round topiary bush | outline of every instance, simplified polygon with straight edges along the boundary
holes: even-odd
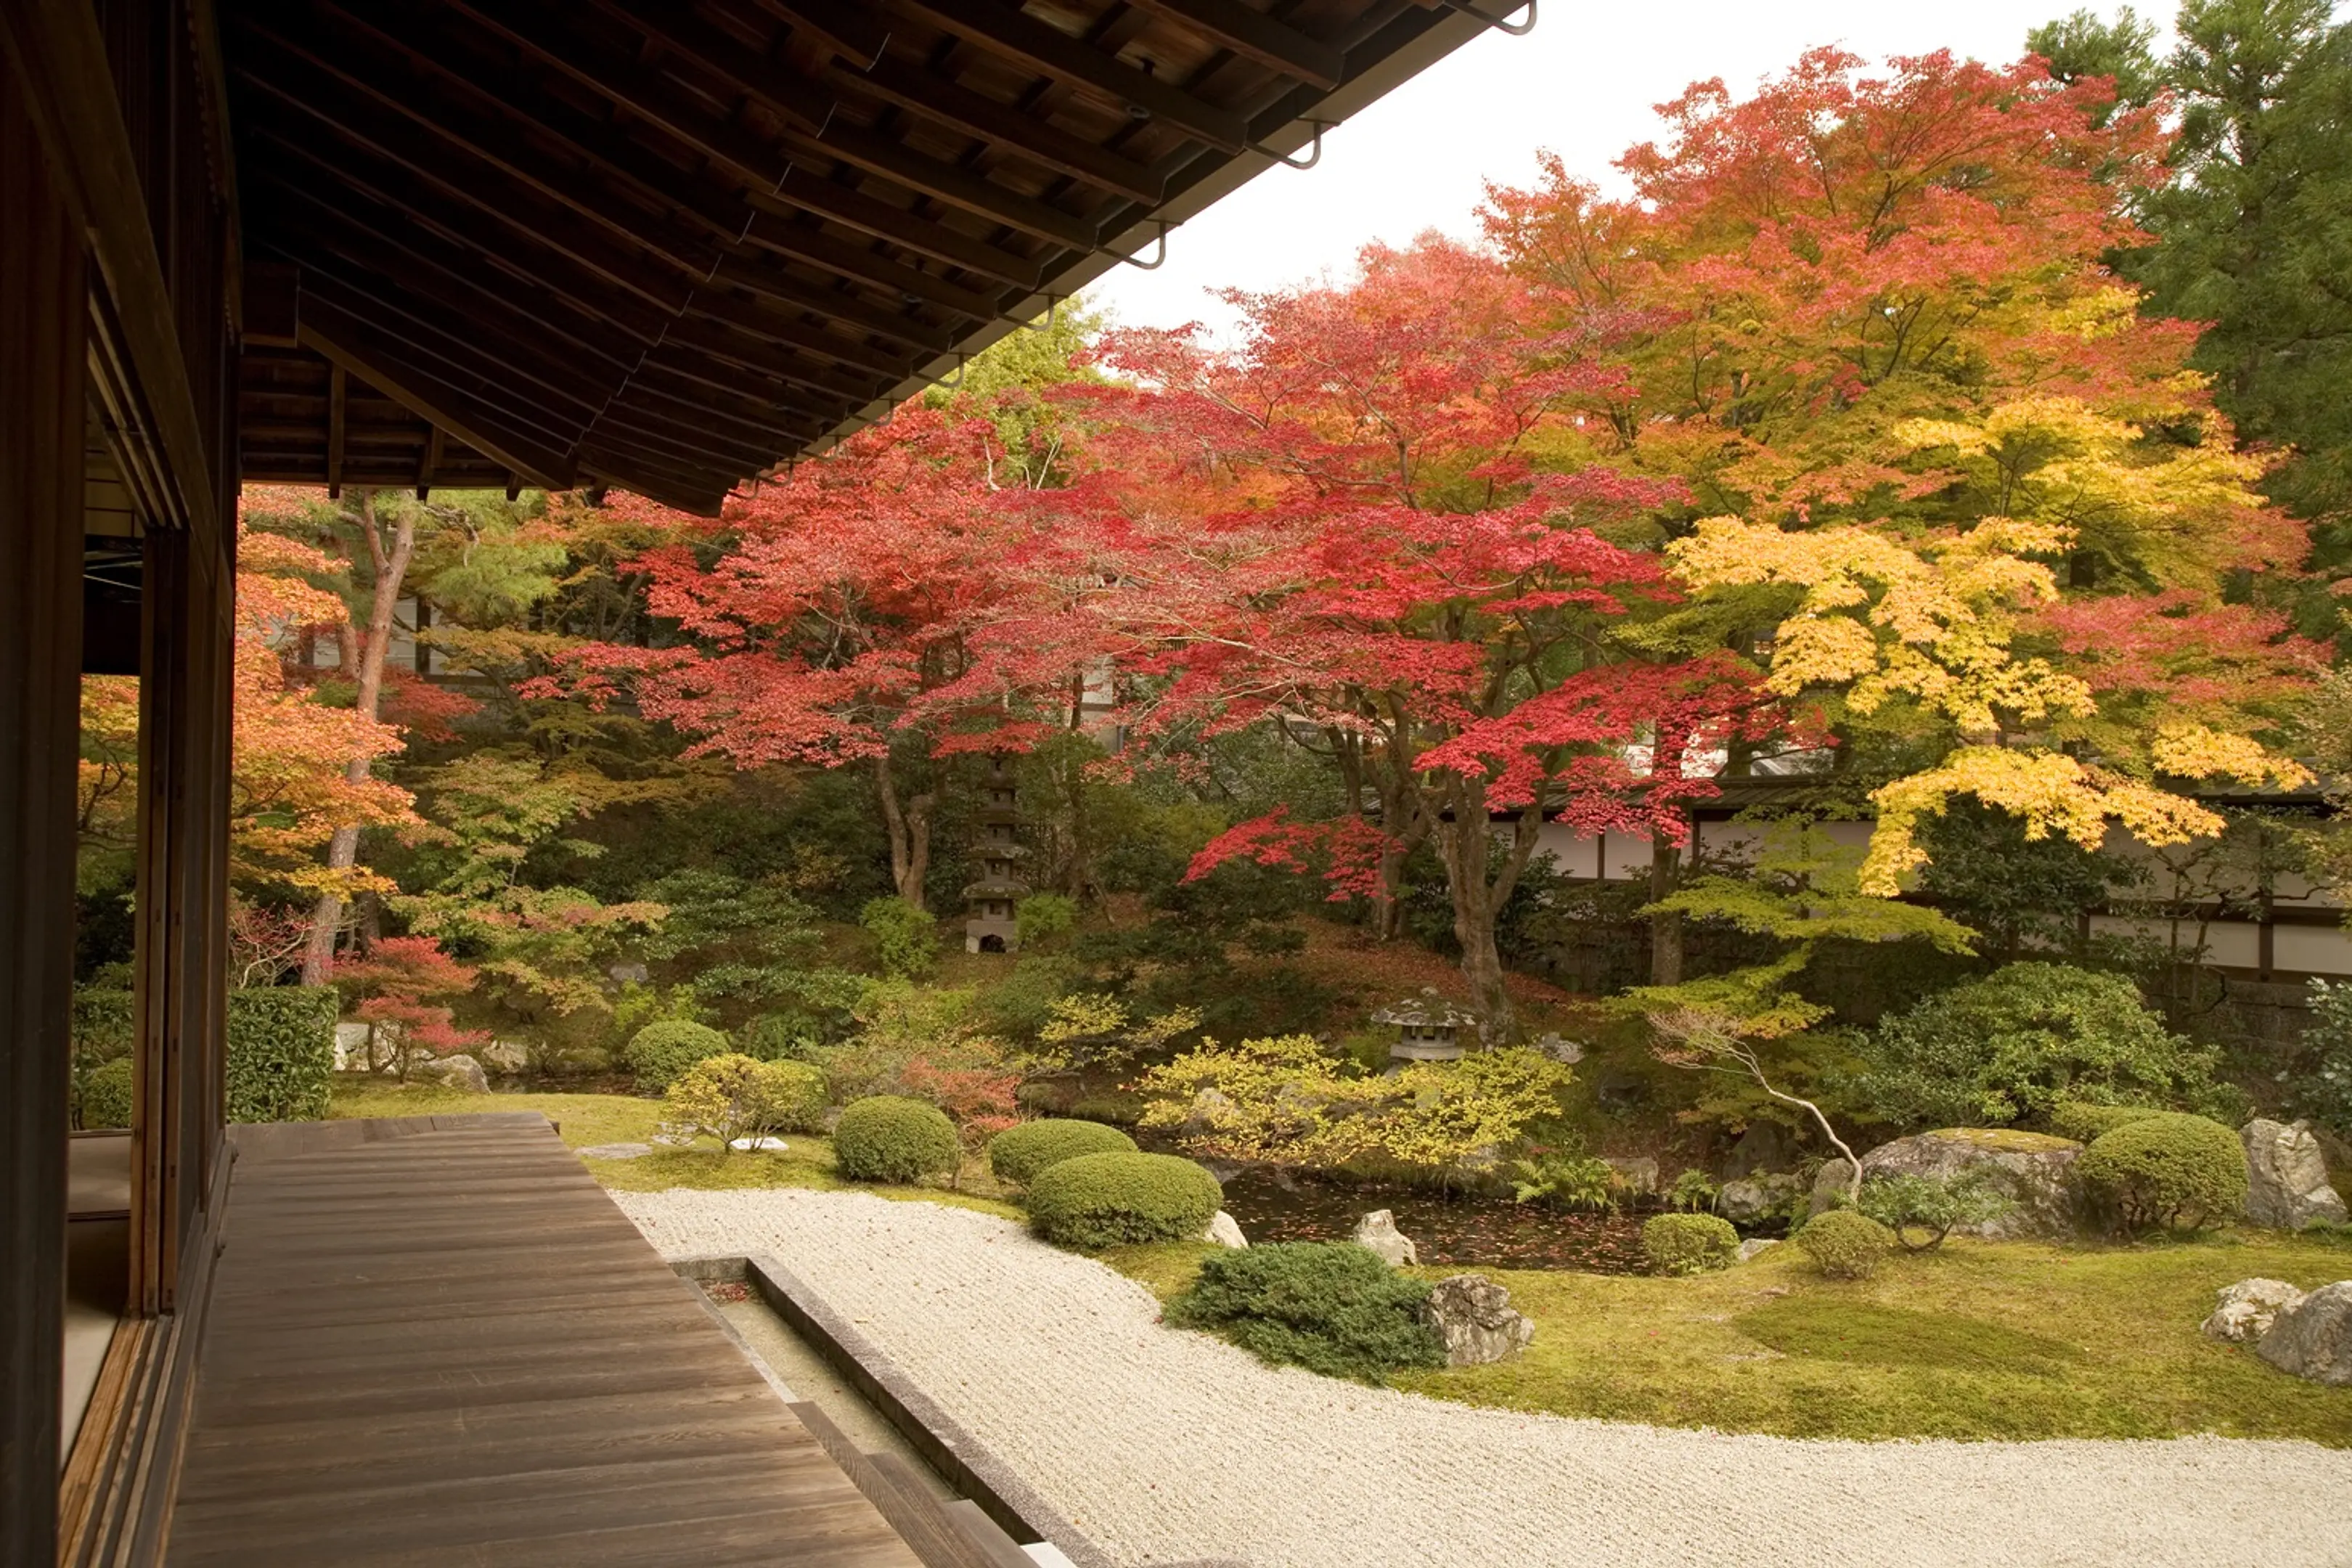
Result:
[[[1027,1196],[1034,1228],[1048,1240],[1074,1248],[1095,1249],[1123,1244],[1184,1239],[1200,1236],[1222,1205],[1222,1189],[1214,1177],[1202,1166],[1180,1157],[1139,1152],[1106,1152],[1079,1156],[1056,1163],[1039,1173]]]
[[[1859,1279],[1870,1278],[1879,1264],[1896,1246],[1896,1237],[1891,1229],[1854,1209],[1834,1209],[1813,1217],[1795,1235],[1796,1242],[1829,1279]]]
[[[79,1094],[80,1125],[85,1129],[129,1128],[132,1124],[134,1060],[126,1055],[103,1063],[86,1075]]]
[[[1192,1287],[1169,1303],[1165,1316],[1171,1324],[1219,1332],[1271,1363],[1298,1363],[1320,1373],[1376,1383],[1392,1370],[1446,1365],[1445,1345],[1419,1314],[1433,1288],[1427,1282],[1391,1268],[1369,1249],[1350,1242],[1272,1243],[1238,1251],[1221,1251],[1205,1260]]]
[[[992,1172],[1000,1181],[1022,1187],[1029,1186],[1043,1171],[1066,1160],[1098,1153],[1136,1152],[1137,1144],[1125,1131],[1100,1123],[1076,1120],[1043,1119],[1024,1122],[999,1134],[987,1145]]]
[[[2058,1136],[2087,1144],[2111,1131],[2132,1122],[2165,1113],[2158,1108],[2133,1105],[2109,1105],[2062,1100],[2053,1106],[2048,1118],[2051,1130]]]
[[[726,1034],[703,1025],[681,1020],[667,1020],[645,1026],[631,1038],[624,1051],[640,1093],[664,1093],[698,1063],[729,1053],[731,1047]]]
[[[1643,1226],[1642,1248],[1652,1267],[1660,1273],[1678,1276],[1694,1275],[1729,1266],[1737,1258],[1740,1237],[1729,1221],[1711,1214],[1670,1213],[1654,1215]]]
[[[2128,1234],[2157,1226],[2182,1228],[2228,1220],[2242,1211],[2250,1184],[2240,1134],[2220,1122],[2189,1114],[2167,1112],[2133,1121],[2097,1136],[2073,1167],[2093,1202],[2116,1227]]]
[[[833,1132],[837,1166],[842,1176],[857,1181],[909,1184],[928,1175],[956,1172],[961,1163],[961,1147],[953,1122],[933,1104],[906,1097],[883,1095],[857,1100],[845,1109]]]

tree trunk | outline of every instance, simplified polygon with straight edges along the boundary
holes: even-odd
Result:
[[[897,793],[895,769],[887,752],[874,758],[874,777],[885,821],[891,858],[894,889],[899,898],[919,910],[927,909],[924,889],[930,852],[930,814],[935,797],[929,793],[917,794],[902,805]]]
[[[379,717],[383,666],[401,588],[415,543],[414,512],[402,509],[389,548],[379,531],[372,492],[362,489],[355,497],[360,530],[367,543],[375,579],[364,643],[354,647],[353,628],[346,626],[340,637],[342,668],[356,680],[355,710],[371,721]],[[314,909],[301,976],[303,984],[323,984],[331,968],[345,902],[337,893],[322,893]],[[347,872],[356,864],[359,827],[338,827],[329,844],[328,867],[331,872]],[[345,780],[355,785],[367,782],[373,770],[370,758],[355,757],[346,764]]]
[[[1661,911],[1651,915],[1651,985],[1673,985],[1681,983],[1684,966],[1684,918],[1679,911]],[[1664,899],[1675,891],[1680,882],[1681,851],[1661,832],[1654,836],[1650,889],[1653,901]]]
[[[1449,817],[1434,828],[1448,882],[1455,934],[1462,950],[1461,969],[1471,993],[1471,1005],[1480,1014],[1482,1040],[1490,1047],[1506,1043],[1517,1031],[1516,1013],[1506,985],[1496,940],[1497,920],[1534,848],[1540,827],[1539,812],[1532,805],[1520,815],[1500,871],[1490,871],[1493,829],[1483,785],[1465,782],[1452,787]]]

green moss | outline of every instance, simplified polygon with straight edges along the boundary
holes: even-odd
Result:
[[[1937,1131],[1932,1136],[1962,1141],[1987,1150],[2006,1152],[2039,1152],[2081,1147],[2075,1141],[2057,1136],[2011,1129],[1954,1128]]]
[[[2221,1286],[2252,1275],[2282,1279],[2308,1289],[2347,1275],[2346,1247],[2246,1231],[2146,1247],[2084,1247],[1954,1239],[1940,1254],[1889,1258],[1870,1281],[1828,1282],[1791,1246],[1738,1269],[1685,1279],[1487,1270],[1541,1326],[1527,1353],[1510,1363],[1397,1375],[1398,1386],[1469,1404],[1568,1415],[1806,1437],[2010,1439],[2067,1437],[2154,1438],[2197,1434],[2302,1439],[2352,1448],[2352,1403],[2339,1391],[2286,1377],[2241,1348],[2208,1342],[2197,1330]]]
[[[422,1083],[404,1087],[380,1079],[346,1080],[334,1084],[329,1114],[332,1119],[540,1110],[554,1121],[564,1142],[572,1147],[651,1140],[664,1116],[662,1103],[635,1096],[551,1093],[472,1093]]]
[[[1164,1302],[1190,1289],[1207,1258],[1227,1249],[1216,1244],[1193,1240],[1131,1244],[1107,1248],[1096,1257],[1119,1273],[1142,1283],[1156,1298]]]

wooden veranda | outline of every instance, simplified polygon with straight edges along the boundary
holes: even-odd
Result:
[[[326,1279],[347,1263],[336,1227],[298,1223],[366,1162],[415,1159],[425,1138],[331,1154],[276,1151],[233,1183],[223,1092],[236,503],[244,481],[379,487],[620,487],[707,514],[736,486],[829,447],[1122,262],[1150,266],[1189,217],[1279,162],[1309,167],[1327,131],[1454,47],[1535,7],[1502,0],[0,0],[0,1563],[142,1563],[225,1552],[218,1517],[238,1485],[291,1531],[327,1487],[384,1487],[383,1468],[305,1451],[288,1428],[215,1439],[293,1385],[236,1358],[264,1344],[326,1405],[376,1391],[352,1325],[269,1304],[286,1280]],[[68,1161],[79,689],[84,672],[140,677],[133,1129]],[[479,1466],[424,1562],[506,1561],[499,1440],[478,1426],[465,1442]],[[468,1375],[520,1385],[557,1371],[528,1333],[486,1336],[466,1352]],[[477,1207],[450,1246],[522,1246],[529,1205]],[[616,1408],[612,1454],[647,1455],[672,1428],[657,1402]],[[584,1263],[568,1285],[552,1256],[536,1286],[559,1301],[598,1291]],[[778,1559],[818,1562],[823,1529],[772,1545]],[[692,1350],[679,1375],[741,1384]]]

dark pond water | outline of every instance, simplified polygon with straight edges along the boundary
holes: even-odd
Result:
[[[1640,1246],[1641,1215],[1565,1214],[1546,1207],[1490,1198],[1447,1197],[1412,1187],[1324,1181],[1258,1167],[1234,1174],[1224,1182],[1223,1205],[1252,1242],[1349,1239],[1362,1214],[1390,1208],[1401,1231],[1414,1241],[1421,1263],[1628,1274],[1646,1271]]]

